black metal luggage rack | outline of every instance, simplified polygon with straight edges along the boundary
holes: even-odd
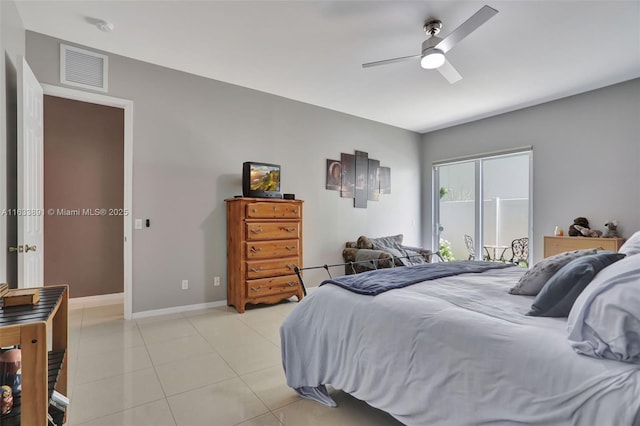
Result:
[[[301,271],[317,269],[325,269],[330,279],[333,278],[328,268],[350,266],[355,275],[356,271],[354,265],[359,264],[371,264],[374,270],[378,270],[378,262],[382,261],[387,262],[391,261],[391,268],[396,268],[395,261],[397,259],[408,259],[414,257],[424,257],[420,254],[414,254],[416,255],[396,256],[391,257],[393,258],[377,259],[358,261],[353,261],[335,264],[326,264],[319,266],[315,266],[299,268],[298,266],[293,267],[302,288],[305,297],[307,294],[306,288],[302,278]],[[437,256],[441,262],[445,262],[439,251],[430,254],[430,256]]]

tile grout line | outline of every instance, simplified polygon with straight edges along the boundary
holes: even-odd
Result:
[[[175,415],[169,402],[168,397],[161,380],[157,369],[149,350],[148,345],[143,333],[137,320],[135,320],[136,328],[140,334],[146,351],[149,358],[157,380],[163,393],[164,397],[164,401],[168,408],[172,418],[174,425],[178,425]]]

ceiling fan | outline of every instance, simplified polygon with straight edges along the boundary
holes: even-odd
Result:
[[[498,11],[486,5],[478,11],[443,39],[437,36],[443,26],[441,20],[429,20],[425,22],[424,29],[428,37],[422,44],[422,53],[418,55],[414,55],[372,62],[363,64],[362,67],[365,68],[413,59],[420,59],[421,66],[426,69],[436,69],[452,84],[458,81],[462,78],[458,71],[445,59],[445,54],[466,37],[499,12]]]

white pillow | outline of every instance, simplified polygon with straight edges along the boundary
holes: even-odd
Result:
[[[570,312],[567,323],[568,337],[570,344],[576,352],[596,358],[603,358],[640,364],[640,256],[628,256],[600,271],[577,299]]]
[[[619,250],[620,253],[623,253],[629,256],[640,254],[640,231],[635,232],[629,239],[625,241]]]

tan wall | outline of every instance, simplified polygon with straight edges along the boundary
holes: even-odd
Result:
[[[46,285],[69,284],[71,297],[80,297],[123,292],[123,215],[88,215],[83,209],[107,209],[107,213],[123,208],[123,161],[124,115],[121,109],[49,96],[45,96],[44,107],[44,176],[45,208],[44,239],[45,251],[44,274]]]

